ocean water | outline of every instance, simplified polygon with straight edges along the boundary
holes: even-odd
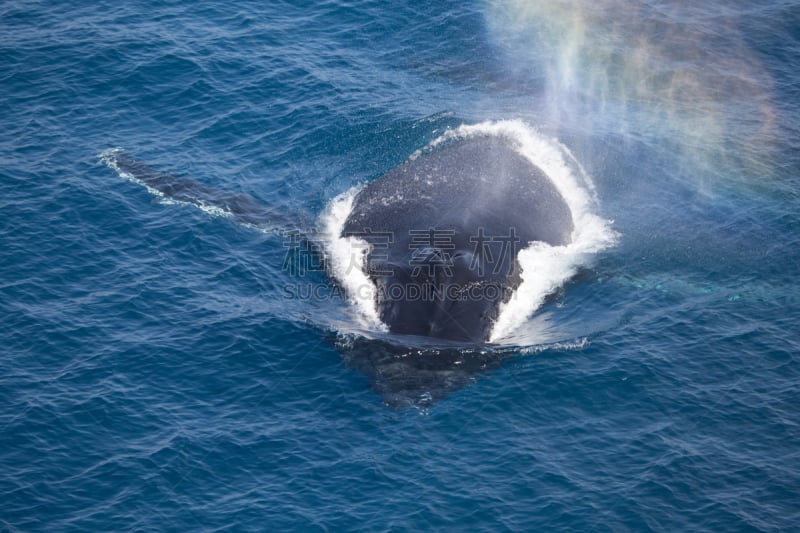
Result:
[[[800,523],[800,196],[800,5],[793,1],[535,0],[412,2],[143,2],[8,2],[0,6],[0,432],[0,529],[5,531],[410,530],[791,531]],[[551,149],[591,202],[590,213],[615,236],[571,263],[542,300],[530,291],[497,344],[431,348],[359,323],[359,304],[284,231],[288,227],[322,233],[335,202],[437,140],[459,131],[505,127],[534,140],[534,158]],[[106,166],[99,155],[118,146],[156,170],[221,191],[252,196],[269,210],[272,223],[257,227],[155,195]]]

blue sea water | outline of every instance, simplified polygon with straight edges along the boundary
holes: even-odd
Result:
[[[800,5],[790,0],[679,2],[660,0],[500,0],[443,2],[153,2],[21,2],[0,4],[0,354],[0,529],[9,531],[136,530],[437,530],[790,531],[800,524],[800,186]],[[99,153],[120,146],[154,168],[223,190],[251,195],[298,226],[314,228],[332,200],[352,187],[378,177],[451,128],[502,120],[516,120],[567,148],[593,181],[600,216],[613,221],[618,244],[601,252],[537,311],[533,321],[542,332],[541,342],[444,354],[347,333],[350,303],[285,290],[299,279],[285,268],[290,248],[281,232],[261,231],[183,204],[160,201],[102,164]],[[337,283],[319,270],[304,273],[303,287],[335,287]]]

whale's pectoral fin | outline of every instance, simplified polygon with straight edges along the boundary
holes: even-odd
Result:
[[[101,159],[122,177],[145,186],[152,193],[176,201],[194,205],[208,212],[233,218],[236,222],[269,231],[280,232],[293,230],[297,227],[251,196],[244,194],[235,194],[220,190],[189,178],[180,178],[158,171],[135,159],[127,152],[119,148],[105,150],[101,155]]]

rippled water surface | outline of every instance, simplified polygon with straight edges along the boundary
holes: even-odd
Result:
[[[0,529],[12,531],[121,530],[554,530],[788,531],[800,524],[800,293],[800,7],[793,1],[599,1],[365,2],[332,1],[305,5],[301,2],[23,2],[0,5],[0,354]],[[296,252],[279,227],[321,232],[334,198],[389,171],[434,140],[462,125],[513,124],[560,151],[617,235],[616,243],[598,251],[499,346],[432,346],[363,328],[337,282],[321,268],[287,269]],[[258,200],[274,214],[274,227],[260,229],[154,196],[101,163],[100,152],[119,146],[159,171]]]

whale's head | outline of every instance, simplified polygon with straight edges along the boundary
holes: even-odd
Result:
[[[341,232],[340,237],[356,237],[370,244],[365,273],[377,289],[376,305],[381,319],[392,332],[460,341],[488,342],[502,304],[512,297],[521,280],[517,253],[536,241],[555,246],[569,244],[574,227],[571,211],[560,191],[545,172],[520,153],[514,144],[502,138],[475,137],[416,154],[403,164],[371,182],[357,193]]]
[[[376,306],[382,321],[392,333],[406,334],[457,341],[480,343],[488,341],[501,304],[509,300],[519,283],[518,266],[514,255],[501,256],[502,247],[487,243],[481,249],[464,236],[451,232],[433,245],[415,246],[413,235],[408,243],[401,243],[389,254],[382,254],[379,249],[373,246],[367,261],[369,276],[376,288]]]

